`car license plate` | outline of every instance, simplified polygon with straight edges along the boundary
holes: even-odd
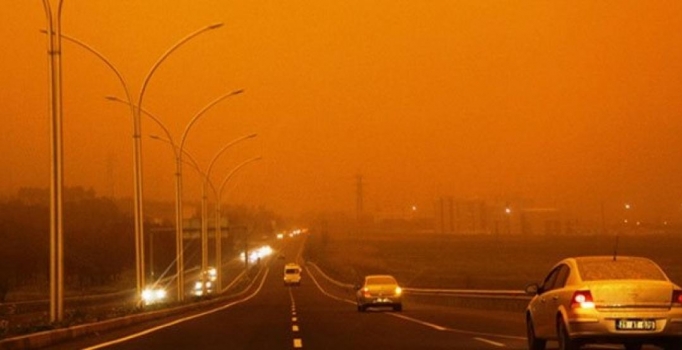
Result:
[[[656,330],[656,324],[655,320],[630,319],[617,319],[616,322],[616,330]]]

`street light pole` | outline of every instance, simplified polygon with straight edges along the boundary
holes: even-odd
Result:
[[[214,194],[218,198],[218,193],[214,185],[210,180],[210,173],[215,162],[224,152],[232,146],[240,142],[258,136],[254,133],[236,139],[224,146],[214,157],[209,166],[207,171],[202,171],[195,158],[188,152],[184,148],[181,152],[188,157],[192,166],[202,178],[202,225],[201,242],[202,264],[201,266],[202,290],[205,296],[206,290],[205,271],[208,271],[208,239],[207,190],[209,184]],[[176,156],[180,151],[174,143],[169,139],[163,139],[152,134],[153,139],[169,143],[174,149],[174,153]],[[217,280],[220,280],[220,273],[218,267],[216,267],[217,276]]]
[[[222,289],[222,275],[221,271],[222,267],[222,244],[221,221],[221,200],[222,192],[226,184],[237,171],[248,164],[263,159],[259,156],[246,160],[238,165],[226,176],[220,185],[217,192],[216,197],[216,240],[215,245],[216,267],[217,274],[216,289],[220,292]],[[245,256],[246,260],[248,261],[248,256]]]
[[[138,122],[134,105],[128,103],[132,117],[131,119],[133,126],[133,171],[134,193],[134,222],[136,254],[136,284],[137,296],[141,296],[145,284],[144,251],[144,242],[142,210],[143,205],[142,200],[142,170],[140,131],[140,125]],[[93,54],[106,64],[114,73],[120,82],[126,96],[127,101],[132,101],[130,90],[121,72],[101,53],[89,45],[77,39],[61,33],[60,37],[80,46]]]
[[[51,145],[50,220],[50,322],[63,321],[63,197],[63,144],[62,121],[62,98],[61,87],[62,83],[61,68],[61,17],[63,0],[58,1],[56,16],[52,12],[52,7],[49,0],[43,0],[43,6],[45,11],[47,23],[50,84],[49,89],[49,109],[51,116]]]
[[[243,93],[243,88],[223,95],[211,102],[198,112],[190,121],[186,127],[181,137],[178,149],[176,160],[176,226],[176,246],[178,277],[178,301],[184,300],[184,281],[183,270],[184,262],[182,220],[182,151],[188,134],[192,127],[200,117],[212,107],[221,101],[228,97]]]
[[[143,100],[146,88],[153,74],[160,65],[168,56],[182,45],[188,41],[204,32],[221,27],[223,23],[216,23],[204,27],[191,33],[176,43],[161,56],[151,68],[143,82],[136,105],[134,138],[137,145],[136,150],[136,174],[138,174],[138,178],[136,182],[135,197],[137,199],[135,204],[136,218],[136,232],[138,232],[136,241],[138,261],[138,281],[138,285],[144,286],[144,252],[142,200],[141,171],[141,153],[140,149],[141,137],[141,119]],[[178,301],[184,300],[184,284],[182,250],[182,230],[181,207],[178,203],[176,206],[176,215],[181,218],[176,220],[176,225],[180,224],[179,229],[180,238],[176,237],[176,241],[179,242],[179,247],[176,247],[177,261],[177,265]],[[181,181],[181,162],[177,162],[176,167],[176,173],[178,178],[176,188],[181,190],[182,186]],[[178,156],[181,158],[181,151]],[[176,200],[179,198],[176,193]]]
[[[225,145],[222,149],[218,151],[211,161],[205,173],[202,189],[202,271],[207,271],[208,265],[208,221],[207,196],[206,194],[208,185],[210,184],[217,199],[218,195],[216,189],[211,183],[210,176],[212,170],[218,158],[228,149],[232,146],[242,141],[257,137],[256,132],[248,135],[238,138]],[[216,265],[216,280],[218,285],[217,290],[220,291],[220,283],[221,279],[220,274],[220,268]],[[215,240],[217,246],[220,242],[220,237],[218,236],[219,228],[219,221],[218,221],[214,231],[216,239]],[[219,258],[216,255],[216,261],[220,262]],[[220,251],[216,250],[217,254]]]
[[[176,164],[176,169],[175,173],[176,181],[176,191],[175,195],[176,207],[176,265],[177,277],[176,279],[178,292],[177,297],[177,301],[184,301],[184,249],[182,221],[182,159],[184,143],[189,131],[196,121],[212,107],[221,101],[229,97],[243,93],[244,89],[238,89],[225,94],[214,100],[203,108],[190,120],[183,133],[179,144],[175,144],[168,130],[161,121],[138,105],[135,106],[137,113],[147,115],[161,127],[168,137],[173,148]],[[107,99],[126,104],[130,104],[116,97],[107,96]]]
[[[137,105],[139,108],[135,108],[127,85],[122,75],[110,61],[102,54],[90,46],[74,38],[59,33],[60,37],[64,38],[84,48],[94,54],[113,70],[124,89],[131,112],[133,125],[133,167],[134,189],[134,208],[136,260],[137,295],[141,295],[142,290],[145,286],[144,239],[143,197],[142,182],[143,178],[142,171],[141,130],[141,107],[142,101],[146,87],[155,71],[166,58],[183,44],[191,39],[204,32],[213,29],[219,28],[223,23],[217,23],[202,28],[190,34],[179,41],[163,54],[152,67],[144,80],[139,96]]]
[[[508,203],[505,208],[505,212],[507,224],[507,234],[510,235],[511,233],[511,215],[512,211],[511,208]]]

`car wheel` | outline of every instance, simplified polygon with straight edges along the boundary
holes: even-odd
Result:
[[[527,337],[529,350],[545,350],[546,346],[546,340],[537,338],[535,332],[533,322],[529,316],[527,319]]]
[[[393,310],[399,312],[403,311],[402,310],[402,304],[397,304],[393,306]]]
[[[559,350],[578,350],[579,348],[578,344],[573,340],[569,336],[567,328],[565,324],[560,317],[557,321],[557,332],[558,336]]]

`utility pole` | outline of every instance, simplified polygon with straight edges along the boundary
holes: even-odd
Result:
[[[361,174],[356,175],[356,215],[357,233],[360,234],[360,228],[362,224],[362,219],[364,210],[363,205],[364,207],[363,190],[363,179]]]
[[[444,197],[441,196],[440,199],[440,222],[441,234],[445,234],[445,214],[444,201]]]
[[[453,197],[448,197],[449,207],[449,212],[450,218],[449,216],[450,229],[450,233],[455,233],[454,220],[454,208]]]
[[[362,183],[362,175],[358,174],[356,178],[356,183],[355,188],[356,194],[355,211],[356,209],[355,218],[359,225],[362,220],[362,216],[364,209]]]

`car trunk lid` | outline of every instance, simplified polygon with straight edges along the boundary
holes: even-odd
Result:
[[[659,281],[627,280],[612,280],[610,281],[602,281],[589,283],[588,289],[591,291],[596,309],[611,309],[616,310],[623,309],[670,309],[672,300],[672,286],[669,282]]]

